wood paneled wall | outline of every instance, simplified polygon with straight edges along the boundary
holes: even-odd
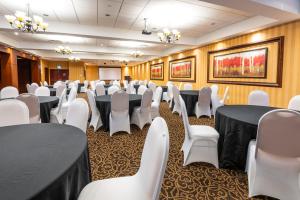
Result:
[[[207,60],[207,55],[208,51],[224,49],[234,46],[252,42],[261,41],[281,36],[284,36],[284,48],[283,65],[282,84],[282,88],[236,85],[231,85],[219,84],[219,95],[223,95],[224,90],[226,86],[230,86],[229,95],[229,99],[227,100],[227,104],[246,104],[247,102],[248,95],[252,90],[259,89],[266,91],[270,96],[270,103],[272,106],[283,107],[287,107],[290,98],[296,95],[300,94],[300,58],[299,54],[300,50],[300,21],[297,21],[285,24],[244,35],[228,39],[215,43],[210,44],[205,46],[164,57],[144,63],[136,66],[132,66],[129,72],[133,79],[141,79],[139,80],[149,79],[150,73],[149,71],[150,63],[155,63],[164,62],[164,75],[165,79],[162,81],[153,81],[160,85],[164,85],[168,80],[168,62],[173,59],[182,58],[193,55],[195,55],[197,60],[197,73],[196,82],[193,84],[194,88],[200,88],[209,84],[207,82],[207,69],[208,65]]]

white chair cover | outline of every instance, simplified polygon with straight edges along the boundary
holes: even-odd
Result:
[[[93,126],[95,132],[103,125],[99,110],[97,109],[95,99],[94,92],[90,90],[87,90],[87,94],[90,107],[92,113],[91,117],[91,121],[90,122],[89,127]]]
[[[64,102],[64,101],[66,98],[66,92],[67,92],[66,88],[65,88],[62,93],[60,97],[59,98],[59,102],[57,107],[56,108],[52,108],[50,114],[50,123],[61,123],[59,124],[63,123],[64,118],[62,112],[62,106]]]
[[[269,97],[268,93],[265,92],[260,90],[256,90],[252,91],[249,95],[248,100],[248,104],[251,105],[265,106],[269,106]]]
[[[36,89],[40,87],[35,83],[32,83],[30,86],[30,92],[28,93],[35,94]]]
[[[49,86],[48,85],[47,81],[44,81],[43,85],[45,86]]]
[[[65,124],[69,125],[74,126],[80,129],[85,133],[86,133],[87,125],[88,121],[89,109],[88,105],[85,99],[81,98],[78,98],[76,99],[70,103],[67,114],[66,118],[66,122]]]
[[[227,97],[229,92],[229,88],[228,85],[225,89],[225,91],[223,95],[223,99],[220,100],[218,95],[213,95],[213,94],[211,95],[212,107],[212,115],[216,116],[215,115],[216,111],[219,107],[224,106],[227,99]]]
[[[136,90],[132,84],[129,84],[126,90],[126,93],[131,94],[136,94]]]
[[[8,87],[5,87],[1,90],[0,94],[0,98],[4,99],[7,98],[16,98],[19,94],[19,92],[17,88],[10,86],[6,86]]]
[[[97,83],[96,88],[96,95],[99,96],[105,95],[105,89],[103,84],[99,83]]]
[[[297,200],[300,199],[300,183],[299,179],[300,169],[300,144],[299,146],[300,136],[299,132],[300,128],[300,114],[296,111],[280,109],[271,111],[262,116],[259,122],[257,136],[257,142],[251,142],[249,146],[248,161],[248,165],[249,169],[248,174],[249,198],[258,195],[265,195],[281,199]]]
[[[62,83],[62,81],[57,81],[53,84],[53,88],[58,88]]]
[[[103,81],[103,80],[99,82],[100,84],[105,85],[106,84],[105,81]]]
[[[84,84],[83,87],[80,88],[80,92],[81,92],[85,93],[87,90],[89,82],[90,81],[86,80],[82,83]]]
[[[166,87],[167,85],[167,92],[163,92],[163,100],[167,102],[171,101],[172,97],[173,99],[172,92],[172,87],[173,87],[172,83],[168,81]]]
[[[210,107],[211,99],[211,93],[212,91],[210,87],[203,87],[199,92],[198,101],[195,106],[195,113],[198,119],[201,116],[205,115],[206,116],[211,117],[211,111]]]
[[[211,91],[211,96],[214,97],[218,97],[218,85],[214,84],[212,86],[211,84],[211,88],[210,86],[212,93]]]
[[[114,200],[120,199],[125,200],[158,200],[159,198],[160,192],[167,163],[169,151],[169,134],[167,125],[164,119],[158,117],[153,122],[148,131],[146,138],[142,155],[140,167],[138,171],[135,175],[131,176],[114,178],[95,181],[85,186],[79,196],[78,200],[93,200],[97,199]]]
[[[4,100],[0,101],[0,127],[7,126],[22,124],[29,124],[29,110],[25,103],[21,101],[14,99],[6,99],[8,100]]]
[[[148,89],[149,87],[152,91],[154,95],[155,94],[156,88],[156,84],[153,82],[149,82],[148,85]]]
[[[96,87],[96,85],[95,81],[90,81],[91,90],[95,91]]]
[[[27,92],[32,94],[31,91],[30,84],[27,83],[26,86]]]
[[[129,98],[128,94],[122,91],[119,91],[114,93],[111,97],[111,105],[110,122],[109,120],[110,126],[110,136],[111,136],[115,133],[120,131],[124,131],[128,133],[130,133],[130,128],[129,109]]]
[[[152,119],[153,119],[160,116],[159,110],[160,106],[161,99],[162,93],[162,89],[161,87],[157,87],[156,90],[155,94],[154,95],[154,100],[151,105],[151,115]]]
[[[35,95],[38,96],[50,96],[50,91],[48,87],[46,87],[42,86],[42,87],[37,88],[35,92]]]
[[[40,115],[40,105],[38,97],[32,94],[25,94],[27,93],[19,95],[16,99],[21,101],[25,103],[27,106],[29,110],[29,115],[30,123],[39,123],[41,122]]]
[[[66,117],[69,105],[76,99],[77,93],[77,89],[74,85],[71,89],[71,90],[68,96],[68,101],[63,103],[62,108],[62,113],[63,121]]]
[[[185,83],[184,86],[184,90],[193,90],[193,88],[192,84],[188,83]]]
[[[137,125],[141,130],[147,123],[151,124],[152,120],[151,113],[151,106],[153,93],[151,89],[149,87],[144,93],[142,97],[141,106],[139,107],[135,107],[133,111],[133,113],[131,117],[131,123]]]
[[[148,88],[144,85],[140,85],[138,89],[138,90],[137,94],[141,95],[145,94],[144,93],[147,89]]]
[[[127,80],[123,80],[123,85],[126,90],[128,86],[128,81]]]
[[[179,90],[176,86],[174,87],[171,86],[172,88],[173,93],[172,91],[174,106],[172,112],[172,113],[177,112],[180,116],[181,114],[181,110],[179,98],[180,93]]]
[[[60,84],[56,89],[56,96],[59,97],[61,96],[63,92],[66,88],[67,87],[63,84]]]
[[[114,85],[112,87],[111,85],[108,89],[108,95],[112,95],[116,92],[120,90],[118,86]]]
[[[185,137],[183,145],[181,149],[184,154],[184,159],[183,166],[187,165],[194,162],[205,162],[213,164],[218,169],[218,154],[217,147],[219,135],[217,131],[213,128],[209,126],[199,125],[190,125],[188,118],[185,103],[180,95],[180,101],[182,112],[182,117],[184,125],[185,131]]]
[[[300,95],[299,95],[292,97],[290,101],[289,100],[288,109],[290,109],[300,111]]]

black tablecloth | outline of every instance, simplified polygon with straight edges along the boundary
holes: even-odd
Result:
[[[50,115],[51,109],[57,106],[59,101],[59,98],[55,96],[39,96],[40,108],[40,115],[42,123],[49,123],[50,121]]]
[[[227,105],[229,106],[224,106],[217,109],[215,117],[215,127],[220,135],[218,143],[219,162],[219,166],[223,168],[244,170],[246,162],[247,155],[248,145],[251,140],[256,138],[258,122],[262,115],[272,110],[277,109],[272,107],[257,106],[245,105]]]
[[[0,167],[0,200],[76,200],[82,188],[91,181],[86,134],[79,129],[71,126],[56,124],[31,124],[27,125],[23,125],[0,127],[0,158],[1,162]]]
[[[141,86],[139,84],[135,84],[134,87],[136,90],[136,94],[138,92],[138,88]]]
[[[111,96],[109,95],[102,95],[104,96],[99,96],[95,97],[96,103],[96,105],[100,113],[104,129],[106,130],[104,131],[109,131],[109,118],[111,110]],[[131,116],[133,112],[134,107],[139,106],[141,105],[141,101],[142,97],[143,96],[134,94],[129,94],[129,115]]]
[[[81,87],[85,86],[84,85],[84,83],[78,83],[78,89],[77,93],[80,93],[81,91]]]
[[[186,105],[187,112],[188,116],[190,116],[194,115],[194,109],[196,104],[198,100],[199,92],[199,90],[182,90],[181,89],[180,94]]]
[[[50,96],[56,96],[56,88],[49,88],[50,92]],[[67,96],[70,92],[71,88],[67,88]]]

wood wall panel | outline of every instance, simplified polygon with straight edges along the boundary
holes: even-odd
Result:
[[[86,68],[86,79],[90,81],[93,80],[98,80],[99,78],[99,72],[98,68],[100,68],[96,65],[87,65]]]
[[[168,80],[168,73],[169,65],[168,61],[178,58],[195,55],[197,60],[197,72],[196,83],[193,83],[194,88],[200,88],[207,85],[212,85],[207,83],[207,55],[208,51],[224,49],[229,47],[257,41],[262,41],[281,36],[284,36],[284,46],[282,88],[277,88],[256,86],[228,85],[230,87],[229,94],[228,104],[246,104],[248,95],[253,89],[260,89],[266,91],[270,96],[270,102],[272,106],[283,107],[287,107],[289,101],[292,96],[300,94],[300,58],[299,54],[300,50],[300,21],[293,22],[266,29],[237,37],[228,39],[222,41],[186,51],[144,63],[131,67],[130,74],[133,79],[149,79],[149,72],[147,66],[151,63],[155,63],[164,62],[164,75],[165,79],[162,81],[153,81],[160,85],[164,85]],[[219,95],[223,94],[226,84],[219,84]]]

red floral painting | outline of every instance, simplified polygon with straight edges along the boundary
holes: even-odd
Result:
[[[155,80],[163,80],[163,63],[158,63],[160,64],[151,65],[150,68],[150,79]]]
[[[220,55],[214,56],[213,62],[214,78],[265,78],[267,69],[267,47],[262,49],[258,49],[229,54],[224,55]]]
[[[185,61],[181,62],[173,63],[171,65],[171,77],[174,78],[190,78],[191,76],[191,65],[192,65],[191,61]]]

